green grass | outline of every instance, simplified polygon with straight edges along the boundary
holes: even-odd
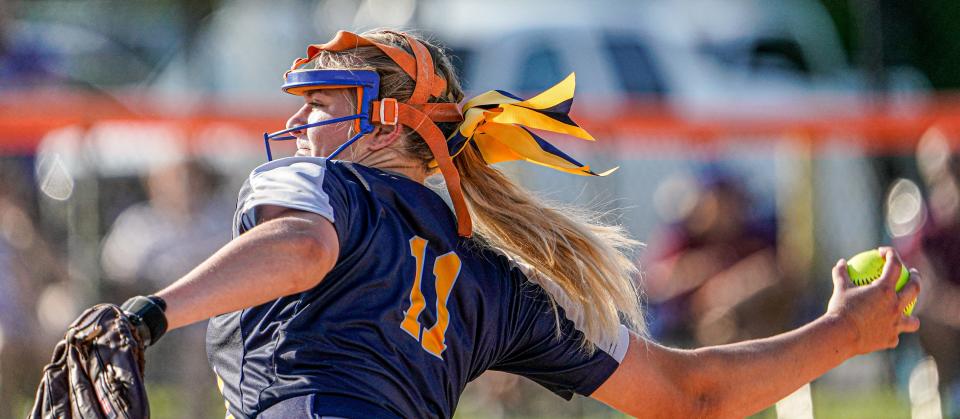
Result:
[[[225,413],[224,402],[216,388],[204,389],[193,389],[193,391],[201,391],[205,393],[204,397],[205,401],[202,412],[195,412],[182,401],[182,392],[173,385],[153,384],[147,382],[147,390],[152,418],[161,419],[173,418],[222,419]]]
[[[897,392],[892,388],[869,392],[842,393],[813,386],[814,415],[816,419],[901,419],[910,418],[910,406],[906,395]],[[524,391],[530,397],[518,406],[503,412],[506,418],[518,419],[551,417],[604,418],[626,418],[594,401],[578,397],[571,402],[567,402],[537,387],[534,392]],[[222,418],[224,413],[222,400],[215,389],[209,390],[209,406],[205,409],[208,415],[199,415],[195,412],[186,411],[187,407],[180,402],[177,389],[170,385],[148,385],[148,396],[150,401],[152,417],[159,419],[174,418]],[[491,416],[484,414],[484,407],[467,405],[458,411],[456,417],[460,419],[481,419]],[[18,413],[14,417],[23,417],[33,401],[24,399],[13,411]],[[775,410],[771,407],[758,414],[750,417],[754,419],[776,419]]]
[[[911,418],[910,405],[906,395],[898,393],[891,388],[868,392],[858,392],[842,393],[830,390],[818,388],[815,383],[813,391],[814,418],[819,419],[900,419]],[[776,410],[772,407],[750,417],[752,419],[777,419]]]
[[[813,396],[814,404],[814,413],[817,419],[830,419],[834,418],[853,419],[897,419],[910,418],[911,413],[909,400],[906,394],[900,393],[891,388],[868,392],[837,393],[833,391],[819,390],[814,386]]]

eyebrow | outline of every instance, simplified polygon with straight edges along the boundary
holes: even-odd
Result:
[[[311,94],[312,95],[304,96],[306,103],[313,105],[314,104],[326,104],[326,99],[320,97],[320,95]]]
[[[310,99],[319,98],[327,98],[331,97],[331,96],[330,92],[324,89],[318,89],[316,90],[311,91],[304,97],[309,97]]]

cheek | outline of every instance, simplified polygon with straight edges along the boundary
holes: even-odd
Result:
[[[309,141],[313,152],[317,155],[324,155],[328,154],[345,141],[349,133],[350,122],[343,122],[326,125],[323,125],[307,129],[307,138]],[[333,118],[328,115],[315,112],[311,115],[309,122],[311,123],[331,119]]]

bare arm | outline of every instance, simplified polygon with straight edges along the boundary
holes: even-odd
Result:
[[[693,350],[670,349],[635,337],[624,360],[614,374],[591,396],[613,407],[638,417],[663,418],[683,417],[710,418],[744,417],[771,405],[801,386],[826,372],[852,356],[898,345],[898,333],[915,331],[920,326],[916,318],[902,316],[902,310],[920,292],[916,281],[911,281],[899,295],[894,289],[900,267],[899,260],[890,248],[880,250],[888,255],[883,276],[872,284],[864,287],[851,287],[844,260],[838,263],[833,272],[835,288],[827,313],[817,320],[798,329],[769,338]]]
[[[310,289],[320,282],[333,266],[339,253],[339,245],[335,229],[330,221],[316,214],[266,206],[259,209],[265,220],[249,231],[230,242],[186,275],[156,294],[167,302],[166,316],[171,330],[221,314],[261,304],[281,297]]]

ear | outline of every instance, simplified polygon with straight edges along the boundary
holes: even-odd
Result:
[[[401,136],[402,130],[399,125],[378,125],[370,135],[370,138],[364,142],[371,151],[376,151],[388,147],[398,140]]]

